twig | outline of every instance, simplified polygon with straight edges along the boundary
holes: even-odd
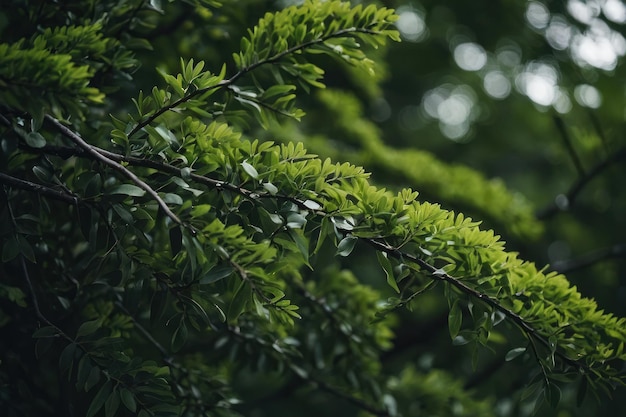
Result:
[[[561,273],[566,273],[585,268],[605,259],[616,258],[626,255],[626,244],[618,244],[611,247],[596,250],[583,255],[576,259],[560,261],[554,263],[551,268],[554,271]]]
[[[157,203],[167,216],[177,224],[184,226],[186,225],[171,211],[167,205],[154,189],[147,184],[124,166],[113,160],[101,153],[85,141],[77,134],[62,124],[55,118],[49,115],[45,115],[46,120],[50,122],[67,138],[73,142],[96,160],[109,166],[129,179],[139,187],[148,193]]]
[[[379,251],[384,252],[397,259],[402,259],[410,260],[432,276],[436,280],[447,282],[471,297],[481,300],[495,309],[503,313],[509,318],[526,334],[533,337],[549,348],[549,344],[542,335],[519,315],[503,306],[496,300],[470,287],[458,279],[450,275],[412,254],[405,253],[396,248],[374,238],[357,237],[361,240],[369,244]],[[323,216],[332,215],[322,210],[312,210],[308,208],[304,201],[295,197],[276,195],[261,195],[249,190],[227,182],[213,179],[192,173],[190,177],[195,181],[218,189],[232,191],[253,201],[261,197],[284,199],[292,202],[302,208]],[[134,165],[153,168],[161,171],[182,176],[181,169],[171,165],[156,161],[121,155],[94,147],[90,147],[94,152],[107,157],[110,161],[125,162]],[[561,352],[555,352],[563,361],[571,366],[581,369],[589,369],[586,365],[570,358]],[[349,234],[350,230],[343,230],[344,234]],[[626,156],[626,148],[623,152]]]
[[[40,184],[14,177],[0,172],[0,182],[12,187],[18,188],[38,194],[73,205],[85,204],[84,201],[73,195],[60,191],[58,191]]]
[[[579,177],[584,177],[585,173],[584,169],[580,160],[574,148],[570,137],[562,118],[554,114],[553,120],[562,138],[566,148],[573,162]]]
[[[584,187],[593,179],[603,171],[613,164],[626,158],[626,147],[620,149],[613,154],[597,164],[593,167],[583,176],[576,181],[564,195],[570,208]],[[536,215],[538,219],[543,220],[551,217],[562,210],[558,204],[555,203],[539,211]]]
[[[179,368],[179,366],[173,362],[171,356],[167,350],[148,332],[126,308],[121,301],[121,297],[117,295],[118,300],[114,304],[125,314],[128,316],[133,323],[135,327],[144,337],[147,340],[158,350],[162,357],[165,363],[170,366],[175,368]]]
[[[187,102],[193,98],[212,90],[228,87],[236,82],[239,78],[261,66],[274,63],[286,56],[331,39],[340,37],[354,33],[379,34],[379,32],[368,29],[352,27],[338,31],[322,37],[294,46],[276,54],[264,60],[259,61],[241,69],[230,78],[211,86],[196,90],[166,106],[162,107],[144,120],[140,122],[128,133],[128,137],[130,138],[161,115]]]
[[[288,355],[284,355],[284,359],[289,368],[298,379],[306,383],[313,384],[323,390],[356,406],[362,410],[377,416],[386,417],[390,417],[390,413],[385,410],[377,408],[364,400],[353,396],[317,378],[312,376],[307,372],[297,372],[294,367],[298,368]],[[260,339],[242,332],[237,327],[228,326],[228,331],[240,340],[257,343],[264,348],[270,347],[273,343],[265,343]]]
[[[397,259],[407,259],[415,263],[421,268],[427,272],[434,278],[448,283],[455,287],[464,293],[483,302],[501,312],[510,319],[525,333],[532,339],[533,338],[539,341],[545,346],[549,348],[550,346],[547,340],[521,316],[501,305],[497,300],[470,287],[460,280],[435,267],[414,255],[402,252],[384,243],[372,238],[360,238],[378,250],[392,256]],[[570,358],[566,355],[560,352],[555,352],[562,360],[571,366],[581,369],[589,369],[586,365]]]

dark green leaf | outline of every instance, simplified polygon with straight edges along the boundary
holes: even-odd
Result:
[[[89,391],[99,382],[101,374],[100,369],[97,367],[93,367],[90,372],[85,384],[84,388],[85,392]]]
[[[93,333],[98,330],[101,326],[101,321],[99,320],[92,320],[90,321],[84,322],[79,328],[77,332],[76,337],[77,339],[81,337],[89,335]]]
[[[86,413],[86,417],[92,417],[100,410],[111,393],[112,383],[109,379],[102,386],[93,399]]]
[[[353,236],[347,236],[341,240],[338,245],[336,255],[346,257],[350,255],[354,248],[358,239]]]
[[[557,384],[551,383],[548,384],[544,393],[548,402],[552,408],[556,409],[560,401],[561,397],[561,391]]]
[[[2,254],[2,262],[5,263],[10,261],[14,259],[20,252],[20,247],[16,236],[12,236],[12,237],[6,240],[3,245]]]
[[[178,327],[174,333],[171,340],[171,346],[173,352],[177,352],[183,347],[187,340],[188,336],[188,331],[183,315],[180,322]]]
[[[121,400],[122,402],[128,410],[132,412],[136,412],[136,401],[134,396],[132,392],[131,392],[125,388],[121,388],[120,393]]]
[[[221,266],[215,266],[210,270],[208,272],[205,276],[200,279],[200,284],[208,284],[216,282],[229,276],[234,272],[234,268],[229,265],[223,265]]]
[[[26,143],[30,146],[34,148],[42,148],[46,145],[46,141],[45,139],[40,133],[36,132],[30,132],[24,136]]]
[[[76,350],[76,346],[73,342],[64,348],[59,357],[59,368],[62,374],[66,371],[71,367],[74,357]]]
[[[36,263],[36,260],[35,255],[33,249],[31,245],[25,237],[21,235],[18,235],[17,238],[21,254],[32,263]]]
[[[104,406],[105,410],[105,417],[114,417],[118,410],[120,403],[120,395],[117,389],[114,389],[105,402]]]
[[[377,251],[376,253],[378,261],[385,273],[387,283],[398,293],[400,293],[397,283],[394,276],[393,269],[391,263],[385,253]]]
[[[54,336],[58,335],[58,331],[55,327],[51,326],[45,326],[38,329],[33,333],[32,337],[35,338],[41,338]]]
[[[462,322],[463,317],[461,308],[459,304],[459,300],[455,300],[451,307],[449,312],[448,319],[449,332],[452,339],[454,339],[458,334],[461,328]]]
[[[521,355],[526,351],[526,347],[520,347],[509,350],[505,356],[505,361],[510,361],[516,358]]]
[[[166,307],[168,292],[166,289],[162,289],[155,291],[155,292],[152,298],[150,309],[150,322],[153,324],[157,322],[162,316]]]
[[[121,194],[136,197],[140,197],[144,195],[145,191],[141,188],[135,185],[131,184],[122,184],[115,187],[108,191],[108,194]]]
[[[233,295],[232,299],[229,305],[227,315],[229,322],[234,322],[244,310],[247,304],[251,297],[249,285],[244,281],[242,281]]]

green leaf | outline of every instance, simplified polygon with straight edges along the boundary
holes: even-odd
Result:
[[[76,336],[77,339],[81,337],[89,335],[97,331],[101,326],[101,321],[99,320],[93,320],[85,322],[78,328]]]
[[[174,333],[171,340],[171,346],[173,352],[177,352],[183,347],[187,340],[188,336],[188,331],[183,315],[178,327]]]
[[[225,278],[231,275],[235,270],[232,266],[228,265],[221,266],[215,266],[203,277],[199,281],[199,283],[204,285],[213,283]]]
[[[259,175],[256,169],[252,165],[245,161],[241,163],[241,165],[243,169],[248,175],[254,179],[257,179]]]
[[[18,235],[17,238],[21,254],[32,263],[36,263],[36,260],[34,252],[31,245],[25,237],[21,235]]]
[[[32,337],[35,338],[39,338],[52,337],[58,335],[58,331],[55,327],[51,326],[45,326],[38,329],[33,333]]]
[[[140,197],[144,195],[145,191],[141,188],[135,185],[129,184],[121,184],[108,191],[108,194],[121,194],[136,197]]]
[[[109,379],[102,386],[98,392],[93,399],[87,411],[86,417],[92,417],[100,410],[111,393],[112,383]]]
[[[516,358],[521,355],[526,351],[526,347],[520,347],[509,350],[505,356],[505,361],[510,361]]]
[[[3,245],[2,254],[2,262],[5,263],[10,261],[14,259],[20,252],[20,247],[16,236],[12,236],[12,237],[6,240]]]
[[[550,382],[544,392],[547,400],[551,407],[555,409],[557,408],[561,398],[561,391],[557,384]]]
[[[459,300],[457,298],[452,305],[449,312],[448,319],[449,332],[452,339],[454,339],[458,334],[461,328],[462,322],[463,317],[461,308],[459,304]]]
[[[235,292],[233,296],[229,305],[227,313],[228,321],[232,322],[236,321],[240,314],[244,311],[247,304],[251,297],[249,285],[247,285],[246,281],[242,281]]]
[[[74,355],[76,351],[76,344],[72,343],[64,348],[59,357],[59,368],[62,374],[63,373],[70,368],[74,359]]]
[[[100,369],[97,367],[93,367],[90,372],[85,384],[84,388],[85,392],[89,391],[99,382],[101,374]]]
[[[347,236],[342,239],[339,243],[337,247],[336,255],[346,257],[350,255],[354,248],[358,239],[353,236]]]
[[[24,136],[26,143],[30,146],[34,148],[42,148],[46,145],[46,141],[45,139],[40,133],[36,132],[30,132]]]
[[[157,322],[162,316],[166,307],[168,292],[166,289],[162,289],[155,291],[153,296],[150,307],[150,323],[153,324]]]
[[[387,256],[387,254],[379,251],[376,252],[378,261],[385,273],[387,283],[398,293],[400,293],[397,283],[394,276],[393,269],[390,261]]]
[[[114,417],[118,410],[120,403],[120,395],[117,389],[114,389],[107,399],[104,404],[105,413],[105,417]]]
[[[120,393],[121,400],[125,407],[130,411],[134,413],[135,412],[137,407],[135,397],[130,391],[125,388],[121,388]]]

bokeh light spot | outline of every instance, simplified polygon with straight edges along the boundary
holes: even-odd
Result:
[[[487,55],[483,47],[478,44],[470,42],[458,44],[454,49],[454,53],[453,53],[455,61],[460,68],[467,71],[477,71],[483,68],[487,61]]]
[[[550,106],[557,97],[557,85],[558,77],[557,72],[552,66],[545,63],[536,62],[532,62],[525,66],[525,70],[516,77],[516,85],[519,90],[537,104],[544,106]]]
[[[602,97],[599,91],[593,86],[587,84],[583,84],[576,87],[574,91],[574,96],[577,102],[582,106],[595,109],[599,108],[602,102]]]
[[[427,31],[426,25],[422,15],[412,8],[404,8],[400,7],[397,12],[399,16],[398,20],[396,22],[396,26],[401,35],[404,40],[415,42],[418,42],[422,40],[426,37]]]
[[[607,19],[616,23],[626,23],[626,5],[620,0],[606,0],[602,7],[603,12]]]
[[[503,99],[507,97],[510,93],[511,89],[511,85],[509,81],[502,72],[498,71],[490,71],[484,76],[483,83],[483,87],[487,94],[494,98],[499,99]]]
[[[527,20],[531,26],[537,29],[542,29],[546,27],[550,19],[550,13],[547,7],[543,3],[535,1],[530,1],[527,6],[525,16]]]

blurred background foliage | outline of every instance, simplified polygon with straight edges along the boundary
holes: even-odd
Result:
[[[376,2],[398,10],[397,27],[404,41],[373,52],[379,57],[380,67],[373,79],[341,63],[324,61],[326,89],[299,97],[299,104],[307,113],[302,122],[285,119],[265,130],[251,121],[246,135],[285,142],[301,139],[312,153],[365,165],[377,184],[393,189],[409,186],[420,192],[420,198],[466,213],[503,236],[508,248],[520,252],[522,257],[564,272],[585,296],[596,298],[605,311],[626,316],[626,197],[622,181],[626,174],[624,128],[626,113],[626,90],[624,70],[626,7],[621,0],[514,1],[397,0]],[[506,347],[474,354],[465,346],[451,346],[446,327],[448,308],[439,290],[420,296],[408,312],[398,313],[393,346],[383,354],[382,363],[395,377],[389,388],[418,415],[463,415],[528,416],[533,409],[519,400],[531,370],[522,361],[504,362]],[[298,2],[286,0],[228,0],[219,8],[177,2],[151,1],[154,10],[142,10],[142,19],[118,22],[119,27],[131,24],[119,41],[128,42],[141,66],[133,73],[133,81],[120,78],[111,83],[120,88],[109,92],[106,112],[121,113],[131,111],[129,97],[163,83],[155,68],[176,72],[180,57],[206,61],[206,67],[217,73],[224,62],[233,69],[231,52],[238,50],[241,37],[263,14]],[[299,383],[286,384],[273,374],[241,371],[239,390],[250,399],[242,413],[249,416],[343,414],[343,407],[317,391],[311,409],[300,408],[295,394],[309,395]],[[320,288],[332,298],[332,281],[322,277],[367,282],[385,294],[384,277],[375,260],[356,256],[346,259],[329,259],[328,271],[317,272]],[[599,402],[590,395],[578,408],[575,387],[565,387],[558,412],[544,404],[537,415],[565,417],[620,414],[624,409],[623,389]],[[14,42],[32,31],[16,25],[0,11],[0,32],[3,42]],[[62,25],[84,2],[64,2],[67,15],[46,15],[45,27]],[[116,32],[115,16],[126,19],[128,10],[110,9],[109,33]]]

